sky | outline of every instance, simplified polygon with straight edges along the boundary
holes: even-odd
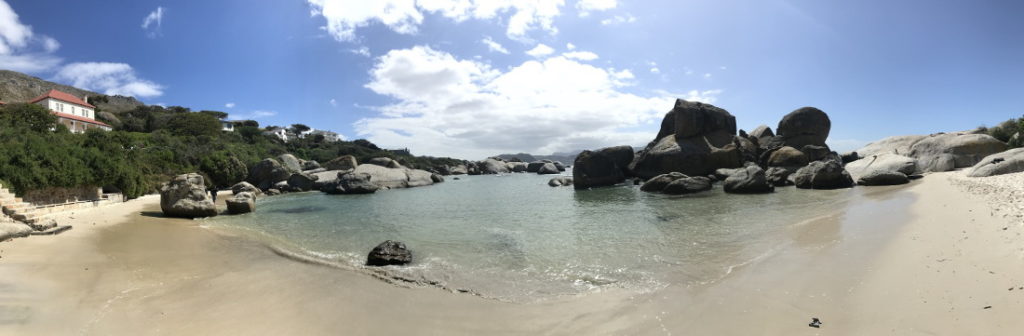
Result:
[[[750,130],[764,123],[774,128],[784,115],[802,106],[816,106],[829,114],[833,124],[828,142],[834,150],[847,151],[887,136],[964,130],[1024,115],[1024,3],[1016,1],[964,1],[670,0],[284,0],[255,2],[250,0],[0,0],[0,67],[103,93],[135,96],[145,103],[229,112],[233,119],[255,119],[263,125],[303,124],[340,133],[347,139],[365,138],[385,148],[409,148],[414,154],[476,159],[503,153],[547,154],[616,145],[642,146],[654,138],[661,120],[676,98],[712,103],[735,114],[739,128]]]

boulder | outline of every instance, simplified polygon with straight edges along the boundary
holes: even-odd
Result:
[[[434,184],[434,174],[430,172],[422,170],[414,169],[402,168],[398,169],[403,170],[406,176],[406,180],[405,187],[408,188],[426,186]],[[395,169],[394,167],[389,169]]]
[[[765,172],[766,177],[769,183],[770,183],[774,186],[787,186],[794,184],[789,180],[789,176],[793,173],[790,169],[782,167],[769,167]]]
[[[757,166],[748,166],[725,179],[723,188],[726,193],[769,193],[774,191],[774,188],[768,181],[764,170]]]
[[[478,162],[477,165],[480,174],[488,175],[495,174],[501,174],[509,172],[507,165],[503,162],[491,158]]]
[[[443,176],[439,174],[433,173],[432,173],[430,177],[433,183],[441,183],[445,182],[445,180]]]
[[[774,137],[775,135],[770,127],[766,125],[761,125],[750,132],[748,137],[757,139],[760,141],[761,139]]]
[[[278,182],[273,185],[273,188],[278,190],[282,192],[288,192],[299,191],[295,189],[294,189],[289,185],[287,181],[280,181],[282,182]]]
[[[684,174],[677,172],[672,172],[657,176],[648,180],[644,182],[640,189],[641,191],[652,192],[659,192],[663,190],[669,184],[674,181],[679,179],[689,177]]]
[[[906,136],[896,136],[888,137],[878,141],[872,142],[857,150],[856,153],[862,158],[882,154],[895,154],[908,156],[911,150],[911,147],[919,141],[927,137],[922,135],[910,135]]]
[[[602,154],[610,158],[619,168],[627,169],[630,163],[634,160],[635,152],[631,146],[623,145],[621,146],[608,147],[597,150]]]
[[[226,200],[225,201],[229,213],[234,214],[241,214],[253,212],[255,208],[255,196],[249,192],[241,192]]]
[[[303,170],[300,160],[291,154],[282,154],[277,157],[277,159],[285,169],[287,169],[290,173],[299,172]]]
[[[895,171],[872,170],[861,176],[857,180],[857,184],[867,186],[896,185],[909,183],[909,179],[907,175],[903,173]]]
[[[856,151],[845,153],[844,153],[840,155],[841,160],[844,165],[851,163],[862,158]]]
[[[49,218],[50,219],[45,219],[31,223],[26,224],[35,231],[44,231],[59,226],[55,219]]]
[[[811,145],[807,145],[800,149],[807,157],[808,162],[814,161],[818,161],[826,158],[831,154],[831,150],[826,146]]]
[[[735,118],[726,110],[707,104],[677,100],[673,109],[664,118],[658,135],[629,166],[629,174],[644,178],[650,178],[670,172],[679,172],[691,176],[699,176],[708,175],[718,168],[735,168],[744,161],[743,144],[736,142],[736,129]]]
[[[957,133],[935,134],[922,139],[914,144],[910,150],[910,157],[917,158],[918,168],[923,172],[937,172],[948,171],[958,168],[972,167],[987,156],[1007,150],[1007,145],[991,136],[983,134],[971,134],[963,132]]]
[[[607,155],[600,151],[595,151],[585,150],[576,157],[573,167],[573,180],[575,189],[585,189],[589,188],[614,185],[622,182],[626,179],[623,171],[623,167],[618,166],[614,158]]]
[[[5,241],[12,238],[25,237],[30,235],[33,229],[27,225],[9,220],[0,220],[0,242]]]
[[[712,175],[718,180],[725,180],[725,179],[741,170],[743,170],[746,168],[719,168],[721,169],[716,169]]]
[[[176,176],[170,181],[162,186],[160,190],[160,199],[161,209],[164,215],[170,217],[182,217],[187,218],[208,217],[217,216],[217,208],[207,192],[205,181],[202,175],[191,173]]]
[[[367,161],[368,164],[371,164],[389,168],[401,168],[401,166],[398,162],[393,159],[385,157],[376,157],[378,158],[373,158]]]
[[[535,162],[530,162],[527,166],[526,172],[533,173],[537,173],[540,169],[546,163],[541,161],[533,161]]]
[[[791,175],[796,187],[804,189],[828,189],[847,188],[853,186],[853,180],[848,172],[836,161],[829,160],[825,161],[818,161],[812,162],[806,166],[801,168]]]
[[[321,190],[329,194],[368,194],[373,193],[380,189],[379,185],[373,184],[371,175],[364,173],[359,173],[349,172],[347,173],[342,173],[336,181],[325,185]]]
[[[990,155],[985,157],[968,171],[967,176],[972,177],[983,177],[1022,172],[1024,172],[1024,148],[1018,148]]]
[[[272,187],[275,183],[286,180],[292,174],[276,160],[268,158],[261,161],[251,167],[247,181],[251,183],[260,189],[265,190]]]
[[[319,168],[307,170],[302,171],[302,173],[310,174],[314,174],[321,173],[327,171],[329,171],[325,168],[321,168],[323,167]]]
[[[267,189],[265,193],[268,196],[274,196],[282,194],[282,193],[279,189],[271,188],[269,189]]]
[[[319,162],[312,160],[308,160],[310,161],[304,161],[302,165],[302,170],[305,171],[313,170],[322,168]]]
[[[248,192],[254,195],[258,195],[261,193],[259,189],[253,185],[247,182],[239,182],[232,186],[231,189],[233,194],[237,194],[243,192]]]
[[[549,180],[548,185],[552,187],[564,186],[568,186],[573,185],[573,179],[570,177],[565,176],[561,176],[559,177],[555,177]]]
[[[697,176],[695,177],[685,177],[674,180],[665,186],[661,191],[663,193],[673,195],[678,195],[695,193],[703,191],[711,190],[712,186],[712,182],[709,178],[701,176]]]
[[[314,183],[318,180],[318,176],[316,175],[301,173],[294,173],[288,178],[287,183],[289,187],[293,190],[300,191],[308,191],[314,189]]]
[[[562,162],[558,161],[555,161],[554,164],[559,171],[562,172],[566,171],[567,170],[565,166]],[[626,166],[628,167],[628,163]]]
[[[366,265],[371,266],[405,265],[411,262],[413,257],[411,252],[404,243],[388,240],[374,247],[368,255]]]
[[[712,105],[698,102],[691,102],[677,98],[673,111],[674,115],[674,133],[677,138],[705,137],[712,146],[720,147],[732,142],[737,130],[735,117],[725,110]]]
[[[703,139],[696,140],[692,139],[679,141],[674,135],[663,138],[643,151],[638,159],[630,165],[630,170],[634,175],[644,178],[649,178],[671,172],[680,172],[684,174],[693,176],[706,175],[721,167],[713,167],[710,163],[709,157],[712,149]]]
[[[459,164],[461,165],[457,165],[451,166],[449,168],[449,174],[452,175],[464,175],[468,174],[468,169],[466,165]]]
[[[344,155],[327,162],[324,166],[327,170],[350,170],[354,169],[358,164],[354,156],[348,155]]]
[[[509,162],[510,168],[510,170],[517,173],[528,172],[528,168],[529,164],[524,162],[511,162],[510,164]]]
[[[852,178],[856,180],[865,175],[872,172],[898,172],[907,175],[913,175],[917,170],[917,162],[915,159],[897,154],[884,153],[875,155],[858,160],[846,164],[845,169],[848,171]]]
[[[825,142],[830,132],[831,123],[829,118],[825,112],[813,107],[803,107],[792,112],[783,117],[777,128],[777,135],[781,136],[785,145],[795,148],[802,148],[807,145],[825,146]]]
[[[542,175],[559,174],[560,172],[554,164],[555,163],[545,163],[537,172],[537,174]]]
[[[803,167],[810,161],[805,153],[790,146],[784,146],[771,153],[767,162],[769,167]]]

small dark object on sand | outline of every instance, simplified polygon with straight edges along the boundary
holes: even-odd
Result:
[[[810,327],[817,328],[821,328],[820,327],[822,323],[818,318],[812,317],[812,322],[807,325]]]
[[[993,307],[991,306],[987,306],[983,307],[983,309],[990,309]]]

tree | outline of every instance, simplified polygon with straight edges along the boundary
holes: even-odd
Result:
[[[210,115],[218,119],[222,120],[227,118],[228,117],[228,113],[217,111],[204,110],[199,112],[200,113]]]
[[[259,124],[257,121],[253,120],[244,120],[236,122],[237,127],[238,126],[245,126],[259,128]]]
[[[300,134],[304,132],[309,131],[311,128],[309,126],[302,124],[292,124],[291,127],[292,132],[296,134]]]
[[[209,114],[197,113],[182,113],[172,116],[167,123],[167,129],[173,134],[179,136],[217,136],[221,131],[221,125],[219,120]]]
[[[200,169],[209,178],[212,185],[222,188],[230,186],[245,179],[248,173],[248,167],[228,151],[219,151],[202,157],[200,165]]]
[[[57,117],[44,107],[34,104],[11,104],[3,107],[0,111],[0,122],[3,126],[18,129],[25,129],[34,132],[48,132],[55,128],[57,124]]]

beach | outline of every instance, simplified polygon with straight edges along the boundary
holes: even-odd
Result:
[[[1024,312],[1024,270],[1021,265],[1021,190],[1005,186],[1020,185],[1021,174],[974,179],[962,177],[963,172],[933,173],[906,186],[871,187],[862,198],[831,214],[792,226],[785,245],[770,255],[737,266],[722,278],[702,285],[669,287],[641,294],[616,289],[527,303],[504,302],[427,286],[397,285],[357,272],[284,258],[262,244],[243,237],[201,227],[203,221],[161,218],[158,197],[148,196],[122,204],[72,213],[61,220],[76,227],[58,236],[17,239],[0,244],[0,334],[100,335],[273,334],[571,334],[858,335],[873,334],[971,335],[1008,334],[1024,326],[1016,316]],[[819,329],[807,326],[813,316],[824,322]]]

